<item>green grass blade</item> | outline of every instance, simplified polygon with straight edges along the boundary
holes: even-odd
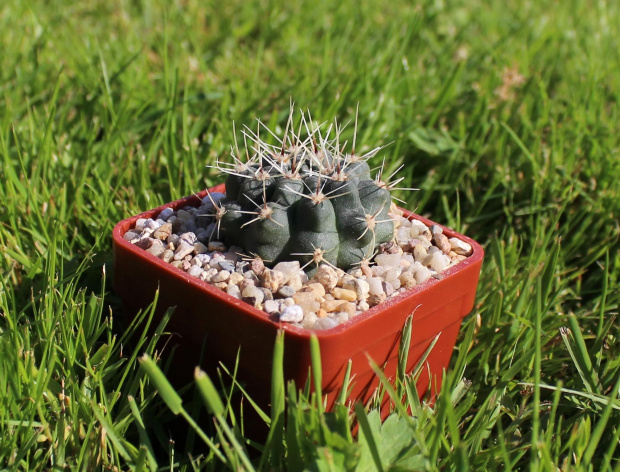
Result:
[[[159,394],[173,414],[177,415],[181,413],[183,409],[182,404],[182,399],[166,378],[164,374],[150,356],[145,354],[139,359],[142,367],[145,371],[150,379],[154,384]]]
[[[219,416],[223,416],[226,412],[224,405],[216,389],[208,375],[197,366],[194,373],[195,382],[198,387],[206,407],[209,413]]]
[[[313,383],[315,394],[317,398],[317,405],[319,412],[323,412],[322,393],[322,368],[320,350],[318,338],[313,333],[310,338],[311,362]]]
[[[146,450],[146,456],[145,458],[148,462],[150,470],[154,471],[158,469],[158,466],[152,446],[142,418],[139,410],[134,398],[129,395],[128,402],[137,426],[141,441],[145,445],[140,448]]]
[[[614,385],[610,392],[610,399],[603,411],[591,435],[590,440],[583,455],[583,462],[586,464],[590,464],[595,454],[599,443],[605,433],[612,411],[613,401],[620,397],[620,371],[619,371]]]
[[[379,453],[377,443],[370,426],[367,415],[362,404],[357,402],[355,405],[355,413],[360,428],[363,433],[370,450],[373,461],[378,471],[382,472],[384,470]]]

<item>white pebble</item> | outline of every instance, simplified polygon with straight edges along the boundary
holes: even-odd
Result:
[[[398,243],[405,242],[409,239],[410,239],[410,227],[406,227],[403,226],[399,227],[396,234],[396,238]]]
[[[391,281],[397,279],[399,279],[398,278],[402,272],[403,268],[401,267],[396,267],[389,270],[385,273],[383,278],[387,281]]]
[[[312,329],[314,326],[318,318],[316,314],[313,312],[309,312],[305,314],[303,319],[301,323],[303,328],[308,329]]]
[[[203,276],[205,281],[211,282],[213,277],[218,273],[218,270],[216,269],[210,268],[212,269],[207,269]]]
[[[212,279],[212,283],[224,282],[228,280],[231,274],[228,271],[224,270],[220,270]]]
[[[347,273],[352,276],[356,278],[360,278],[364,276],[363,271],[359,268],[353,268],[355,269],[350,269]]]
[[[235,298],[240,299],[242,298],[242,296],[240,288],[236,285],[231,284],[226,287],[226,291],[227,293]]]
[[[302,308],[298,305],[292,305],[286,307],[282,312],[279,318],[280,321],[290,323],[297,323],[302,321],[303,317],[303,312]]]
[[[357,300],[364,300],[368,297],[370,289],[369,283],[365,280],[359,278],[354,280],[354,289],[356,293]]]
[[[187,273],[191,276],[193,277],[197,277],[198,278],[202,274],[203,270],[200,266],[195,265],[191,265],[191,266]]]
[[[431,260],[429,265],[431,269],[435,270],[436,272],[440,272],[444,270],[450,263],[450,258],[446,255],[439,251],[432,253]]]
[[[382,285],[382,279],[378,277],[372,277],[374,278],[367,279],[367,281],[369,285],[369,293],[372,295],[380,295],[384,293],[384,291]]]
[[[396,279],[392,279],[386,280],[386,283],[390,283],[390,285],[395,289],[393,290],[397,290],[401,287],[401,283],[399,278],[394,278]]]
[[[150,218],[148,219],[147,219],[144,225],[145,230],[146,229],[153,230],[157,229],[160,225],[158,222]]]
[[[423,266],[419,267],[414,274],[414,278],[415,278],[417,284],[421,284],[427,280],[431,277],[431,272],[427,267]]]
[[[372,266],[371,269],[372,272],[375,277],[382,277],[385,273],[388,270],[384,267],[379,265],[374,265],[376,266]]]
[[[387,297],[391,296],[394,292],[395,288],[394,287],[390,282],[384,281],[382,284],[383,289]]]
[[[378,266],[389,267],[397,267],[400,265],[401,255],[397,254],[380,254],[375,257],[375,260]]]
[[[456,238],[450,238],[449,241],[452,249],[456,254],[463,255],[470,255],[472,252],[472,246],[469,244]]]
[[[266,313],[271,314],[278,312],[280,309],[280,304],[275,300],[266,300],[263,305],[263,309]]]
[[[187,243],[188,244],[193,245],[197,240],[195,233],[191,232],[186,232],[179,235],[179,241],[182,241]]]
[[[428,227],[422,222],[414,219],[415,220],[411,220],[411,237],[414,238],[421,234],[423,234],[429,231]]]
[[[332,328],[337,326],[337,322],[333,319],[330,317],[323,317],[325,318],[320,318],[315,322],[314,327],[315,330],[323,330]]]
[[[140,218],[136,221],[135,228],[135,229],[139,231],[143,231],[145,227],[146,219],[144,218]]]
[[[283,284],[285,284],[294,276],[299,274],[300,269],[300,265],[299,261],[289,261],[285,262],[281,262],[277,264],[273,267],[273,270],[281,272],[284,278]]]
[[[185,242],[186,241],[181,241],[175,252],[174,259],[175,260],[179,261],[183,259],[188,255],[192,253],[194,249],[194,246]]]

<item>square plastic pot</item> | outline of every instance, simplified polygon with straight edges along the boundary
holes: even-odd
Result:
[[[284,371],[286,380],[294,380],[299,388],[305,386],[311,363],[309,338],[313,332],[319,340],[322,364],[322,386],[329,408],[339,393],[348,362],[352,361],[350,400],[367,402],[379,384],[371,368],[368,357],[383,369],[388,378],[395,378],[401,332],[406,319],[412,314],[412,340],[407,362],[407,372],[411,371],[435,338],[439,337],[428,358],[417,384],[419,396],[429,393],[432,400],[440,388],[443,372],[448,366],[463,318],[472,310],[483,257],[483,248],[473,240],[444,227],[444,233],[449,237],[457,237],[473,246],[473,254],[462,262],[444,271],[440,279],[433,278],[331,329],[319,331],[311,331],[272,321],[267,314],[174,267],[123,239],[124,232],[134,227],[138,218],[156,218],[160,211],[168,207],[178,209],[188,205],[198,206],[200,199],[206,195],[206,191],[120,221],[113,230],[114,262],[114,290],[123,303],[125,315],[130,318],[153,301],[157,288],[159,296],[155,317],[158,321],[169,307],[176,307],[166,330],[176,334],[172,339],[177,346],[174,357],[173,372],[188,379],[201,358],[207,371],[221,362],[233,369],[240,351],[237,377],[246,387],[251,396],[259,401],[268,401],[271,381],[273,347],[278,330],[285,331]],[[430,225],[435,223],[404,210],[406,215]],[[222,184],[209,191],[224,191]]]

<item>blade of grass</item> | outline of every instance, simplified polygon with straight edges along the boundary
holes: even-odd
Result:
[[[384,469],[380,457],[376,440],[372,432],[366,413],[362,404],[357,402],[355,405],[355,412],[358,423],[363,433],[368,445],[375,465],[378,471],[383,472]]]

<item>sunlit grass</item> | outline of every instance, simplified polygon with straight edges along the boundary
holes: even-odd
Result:
[[[517,2],[446,1],[270,2],[139,1],[31,2],[7,0],[0,7],[0,467],[28,470],[61,469],[183,470],[229,468],[388,469],[391,464],[410,470],[620,470],[620,415],[619,268],[620,163],[618,130],[620,87],[620,4],[611,1]],[[486,253],[475,309],[464,323],[442,394],[432,408],[416,399],[411,381],[401,371],[394,395],[404,403],[382,426],[377,411],[358,406],[349,412],[344,392],[335,411],[325,412],[318,396],[285,384],[275,359],[271,410],[260,412],[272,429],[265,445],[250,441],[239,418],[233,415],[226,384],[197,371],[196,386],[179,394],[183,404],[170,404],[164,377],[152,377],[157,368],[165,370],[155,343],[166,331],[161,324],[154,339],[122,323],[121,308],[111,292],[111,228],[123,218],[221,182],[222,177],[204,166],[229,155],[233,124],[255,126],[257,117],[272,126],[284,126],[291,98],[317,120],[352,120],[359,103],[359,145],[370,147],[390,143],[375,164],[386,156],[386,173],[404,164],[402,186],[421,190],[399,194],[409,207],[470,236],[485,245]],[[353,420],[360,424],[358,437],[349,430]],[[202,418],[189,425],[182,417]],[[341,138],[350,140],[351,126]]]

